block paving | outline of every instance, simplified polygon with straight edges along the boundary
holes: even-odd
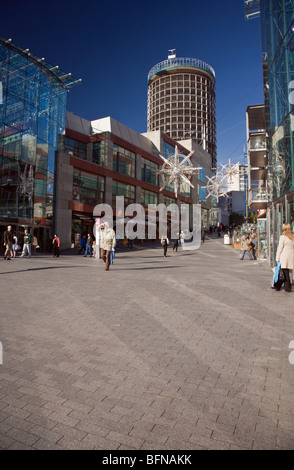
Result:
[[[104,271],[102,261],[80,256],[73,250],[61,253],[59,260],[47,254],[38,254],[29,259],[0,260],[1,309],[0,324],[0,339],[3,350],[3,362],[0,366],[0,449],[171,450],[221,450],[294,449],[294,365],[289,362],[289,342],[294,339],[294,293],[276,292],[270,288],[272,273],[266,262],[239,260],[240,252],[223,243],[223,238],[210,238],[197,250],[172,252],[171,246],[165,259],[159,242],[136,245],[133,250],[119,249],[109,272]]]

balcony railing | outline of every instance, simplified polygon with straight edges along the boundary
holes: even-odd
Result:
[[[189,58],[174,58],[172,59],[168,59],[157,64],[149,71],[148,78],[148,84],[153,75],[164,70],[179,67],[192,67],[205,70],[215,79],[215,72],[213,68],[209,65],[201,60],[197,59]]]
[[[249,139],[248,145],[249,143],[249,149],[252,150],[265,150],[266,148],[266,140],[264,139]]]
[[[268,193],[267,188],[253,188],[249,190],[249,202],[268,202]]]

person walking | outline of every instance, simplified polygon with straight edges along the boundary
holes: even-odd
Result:
[[[100,243],[101,251],[101,257],[103,260],[105,267],[105,271],[109,271],[109,269],[111,262],[111,253],[113,249],[114,251],[116,244],[116,238],[115,231],[111,228],[109,227],[109,223],[105,221],[104,225],[101,225],[101,239]]]
[[[169,240],[167,236],[162,235],[161,240],[161,245],[163,246],[164,256],[165,258],[167,255],[167,250],[169,242]]]
[[[179,238],[176,238],[174,241],[173,249],[172,250],[177,252],[178,251],[179,243]]]
[[[291,225],[288,223],[284,223],[282,227],[282,234],[279,239],[278,249],[276,255],[276,261],[281,263],[281,269],[284,275],[284,280],[278,280],[276,287],[276,290],[281,290],[282,285],[284,282],[284,288],[287,293],[291,292],[292,288],[290,277],[290,270],[294,269],[294,235],[291,229]]]
[[[13,234],[13,238],[12,253],[12,257],[14,258],[16,257],[16,253],[19,248],[18,241],[18,236],[17,238],[15,231]]]
[[[90,257],[92,257],[92,248],[93,240],[90,234],[88,232],[86,244],[86,249],[84,254],[84,258],[85,256],[86,258],[89,251]]]
[[[35,255],[37,251],[38,241],[36,235],[34,235],[32,239],[32,251]]]
[[[201,238],[203,244],[205,241],[205,233],[206,235],[205,229],[202,229],[201,232]]]
[[[20,257],[22,258],[27,254],[29,259],[31,256],[31,234],[27,231],[29,230],[25,229],[24,234],[24,240],[22,253]]]
[[[12,256],[12,248],[13,240],[12,231],[12,227],[9,225],[4,233],[4,243],[5,247],[4,260],[10,260]]]
[[[86,243],[85,236],[83,235],[80,242],[80,249],[78,254],[80,255],[82,252],[85,253],[86,247]]]
[[[250,260],[253,260],[253,258],[250,252],[250,248],[249,250],[250,245],[250,241],[249,237],[243,236],[241,243],[242,254],[240,260],[243,260],[246,253],[247,251]]]
[[[57,234],[54,234],[53,240],[52,245],[53,243],[53,257],[59,257],[60,255],[60,240]]]
[[[250,243],[252,251],[252,255],[255,261],[257,258],[256,259],[257,244],[257,238],[256,233],[251,234]]]

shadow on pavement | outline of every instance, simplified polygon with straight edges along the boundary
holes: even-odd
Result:
[[[55,266],[53,267],[46,267],[30,268],[19,270],[18,270],[7,272],[0,273],[0,275],[8,274],[12,274],[22,272],[34,271],[45,270],[65,269],[70,268],[84,268],[88,266]]]

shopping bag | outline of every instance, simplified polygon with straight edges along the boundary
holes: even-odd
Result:
[[[281,263],[279,262],[278,261],[275,269],[275,272],[274,283],[278,282],[279,278],[279,274],[281,266]]]

